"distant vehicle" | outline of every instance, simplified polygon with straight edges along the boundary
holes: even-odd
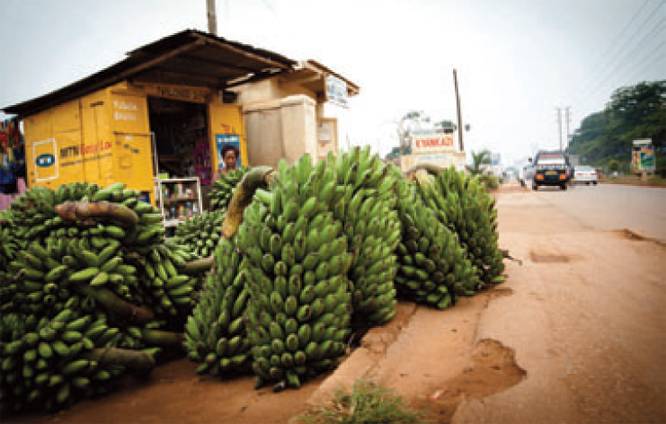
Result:
[[[587,166],[576,166],[574,170],[574,178],[573,182],[583,184],[589,185],[590,184],[597,185],[598,181],[598,177],[597,172],[593,167]]]
[[[569,163],[568,157],[561,151],[538,151],[532,163],[533,174],[532,185],[532,190],[538,190],[539,186],[559,186],[561,190],[566,190],[569,182],[572,176],[572,168]]]
[[[534,168],[531,164],[527,164],[520,169],[518,177],[520,184],[524,187],[528,187],[532,184],[532,180],[534,176]]]

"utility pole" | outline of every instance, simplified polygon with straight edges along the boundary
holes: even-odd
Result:
[[[559,142],[559,146],[560,152],[562,149],[562,108],[560,107],[556,107],[557,114],[558,134]]]
[[[457,72],[455,68],[453,70],[453,75],[455,92],[457,109],[457,123],[458,129],[459,143],[460,151],[464,152],[463,134],[464,130],[462,120],[460,100],[458,85]]]
[[[569,106],[565,107],[565,123],[566,133],[565,131],[566,137],[566,144],[565,148],[568,148],[568,145],[570,141],[570,126],[571,114],[570,110],[571,108],[572,107]]]
[[[217,26],[215,0],[206,0],[207,10],[208,32],[213,35],[217,35]]]

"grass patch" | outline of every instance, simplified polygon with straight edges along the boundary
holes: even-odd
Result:
[[[400,397],[394,394],[391,390],[363,380],[359,380],[354,385],[351,393],[340,390],[336,392],[334,399],[329,404],[314,409],[299,417],[297,421],[306,424],[414,424],[424,423],[422,414],[409,408]]]
[[[639,176],[629,175],[622,175],[624,176],[612,177],[605,177],[598,180],[603,183],[618,184],[625,184],[641,186],[666,186],[666,179],[659,176],[652,176],[648,177],[646,181],[642,181]]]

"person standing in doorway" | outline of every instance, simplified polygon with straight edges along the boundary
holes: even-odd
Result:
[[[237,168],[237,162],[239,155],[238,149],[234,146],[229,145],[225,145],[222,149],[221,156],[222,156],[222,160],[217,169],[215,173],[213,181],[216,181],[222,175],[229,173]]]

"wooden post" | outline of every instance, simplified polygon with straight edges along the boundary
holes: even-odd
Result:
[[[460,100],[459,92],[458,87],[457,72],[455,68],[453,70],[453,74],[455,93],[456,98],[457,114],[458,131],[459,139],[459,143],[460,151],[464,153],[463,131],[464,131],[462,119]]]
[[[216,15],[215,0],[206,0],[207,6],[208,32],[213,35],[217,35],[217,26]]]

